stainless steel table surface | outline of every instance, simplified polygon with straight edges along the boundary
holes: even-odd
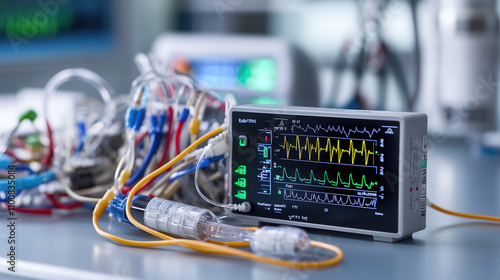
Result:
[[[474,279],[500,279],[500,224],[457,218],[428,209],[427,228],[410,238],[397,243],[374,242],[368,237],[357,235],[320,231],[311,231],[312,238],[339,246],[345,253],[344,260],[336,267],[308,270],[298,270],[257,263],[236,258],[198,253],[177,247],[149,248],[134,248],[115,244],[99,236],[92,227],[90,210],[78,214],[45,216],[17,214],[17,261],[15,274],[8,271],[6,261],[7,248],[6,211],[0,211],[0,279],[257,279],[294,280],[317,279],[434,279],[451,280]],[[475,155],[461,142],[448,140],[442,144],[430,146],[428,165],[428,197],[441,206],[462,211],[500,216],[500,155]],[[118,222],[106,216],[99,221],[103,229],[132,239],[145,240],[150,237],[127,224]],[[324,258],[324,252],[313,250],[309,258]]]

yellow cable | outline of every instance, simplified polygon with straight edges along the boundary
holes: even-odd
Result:
[[[446,214],[460,217],[465,218],[474,219],[485,220],[489,221],[500,222],[500,217],[491,216],[465,213],[457,212],[445,209],[431,202],[428,202],[428,206],[436,210]]]
[[[340,262],[343,257],[343,253],[341,249],[332,245],[315,241],[311,241],[312,246],[325,249],[336,253],[335,257],[326,260],[309,262],[297,261],[289,261],[261,256],[242,250],[232,248],[230,247],[248,246],[248,242],[226,242],[214,241],[210,243],[201,241],[184,239],[177,239],[168,235],[145,226],[138,222],[131,214],[131,207],[132,199],[139,188],[175,164],[190,152],[205,141],[227,129],[227,126],[221,126],[198,139],[172,160],[139,181],[129,192],[126,207],[126,213],[129,221],[137,227],[164,240],[156,241],[136,241],[124,239],[103,231],[98,224],[98,220],[112,199],[111,191],[107,192],[103,198],[97,204],[93,214],[93,224],[95,229],[100,235],[120,243],[131,246],[157,246],[178,245],[198,251],[202,252],[236,256],[247,259],[271,264],[299,268],[316,268],[334,265]]]
[[[341,261],[343,257],[343,253],[341,249],[333,245],[315,241],[311,241],[311,245],[314,247],[325,249],[336,253],[337,255],[333,258],[321,261],[314,262],[296,261],[287,261],[258,255],[245,251],[201,241],[184,239],[177,239],[153,241],[135,241],[121,238],[106,232],[101,229],[98,224],[98,216],[94,215],[93,218],[93,224],[97,232],[102,236],[110,239],[116,242],[130,246],[143,247],[163,246],[176,245],[202,252],[236,256],[247,259],[271,264],[297,268],[317,268],[335,265]]]
[[[190,142],[193,143],[196,141],[196,138],[199,133],[199,128],[201,123],[201,119],[200,114],[201,108],[205,100],[205,93],[201,93],[198,97],[198,98],[194,107],[194,111],[193,116],[189,122],[189,126]]]

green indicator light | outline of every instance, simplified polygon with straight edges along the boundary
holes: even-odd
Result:
[[[427,166],[427,160],[423,160],[422,163],[422,168],[426,168]]]
[[[276,86],[277,66],[276,62],[273,59],[265,58],[263,59],[252,59],[245,62],[241,64],[238,70],[237,74],[237,78],[240,85],[245,88],[252,90],[266,92],[270,92],[274,90]]]
[[[244,190],[238,190],[238,193],[234,196],[239,199],[244,199],[242,200],[246,199],[246,191]]]
[[[271,97],[267,96],[260,96],[262,97],[257,97],[253,99],[252,99],[251,103],[253,104],[264,105],[276,105],[278,104],[277,100]]]
[[[239,145],[240,146],[244,147],[248,145],[248,140],[247,136],[243,135],[241,135],[238,137],[238,141]]]
[[[244,178],[238,178],[238,181],[234,184],[240,187],[246,187],[246,179]]]
[[[266,146],[263,151],[263,156],[264,158],[268,158],[269,156],[269,150]]]
[[[239,165],[237,169],[235,171],[237,174],[244,175],[246,174],[246,166],[244,165]]]
[[[247,63],[243,63],[238,70],[237,75],[237,77],[240,83],[242,84],[246,84],[247,80],[251,77],[251,68],[249,64]]]
[[[278,194],[282,194],[281,190],[278,190]]]

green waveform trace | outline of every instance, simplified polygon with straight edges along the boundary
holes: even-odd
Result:
[[[305,177],[301,177],[299,172],[296,167],[293,177],[289,175],[284,166],[282,172],[283,170],[282,176],[278,180],[282,182],[285,178],[293,182],[299,181],[303,183],[312,184],[310,183],[316,182],[323,186],[327,184],[327,183],[338,188],[339,184],[347,188],[353,186],[357,188],[357,189],[361,189],[365,187],[370,190],[372,187],[377,185],[377,182],[367,182],[365,175],[362,175],[361,182],[355,182],[351,172],[347,181],[342,180],[340,172],[337,172],[336,180],[330,180],[329,176],[327,171],[324,170],[323,179],[316,178],[313,170],[311,170],[309,174],[309,178]]]

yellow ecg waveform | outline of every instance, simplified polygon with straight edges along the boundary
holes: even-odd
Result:
[[[283,144],[279,144],[286,152],[287,159],[290,158],[290,151],[293,150],[297,151],[299,160],[305,159],[303,155],[306,152],[306,156],[309,161],[313,160],[317,158],[317,161],[321,161],[321,156],[323,152],[329,154],[329,162],[355,164],[356,158],[360,156],[364,158],[364,165],[375,165],[375,142],[370,141],[372,145],[367,144],[366,140],[358,140],[354,142],[361,142],[361,148],[355,148],[353,139],[348,140],[350,145],[341,145],[341,143],[347,142],[347,140],[335,139],[328,138],[324,146],[321,145],[319,136],[311,142],[309,137],[305,137],[305,143],[301,142],[300,136],[295,136],[295,145],[289,142],[286,136],[284,136]],[[344,156],[350,157],[350,161],[343,161]],[[370,150],[368,146],[372,146]]]

